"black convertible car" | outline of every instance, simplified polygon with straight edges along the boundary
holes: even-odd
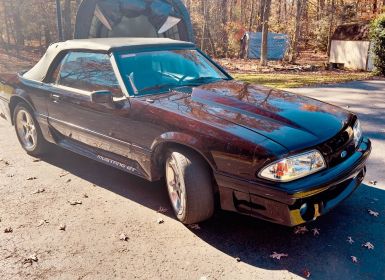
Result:
[[[233,80],[225,71],[191,43],[168,39],[116,38],[75,40],[52,45],[38,64],[29,71],[18,75],[4,77],[0,92],[1,116],[11,121],[23,148],[31,155],[37,156],[45,152],[49,142],[152,181],[165,178],[170,199],[177,218],[187,224],[199,222],[211,217],[217,200],[222,209],[238,212],[288,226],[293,226],[314,220],[346,199],[361,183],[365,174],[365,164],[371,150],[371,141],[363,136],[357,116],[338,107],[299,95]]]

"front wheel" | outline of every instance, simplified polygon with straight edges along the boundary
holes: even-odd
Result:
[[[168,192],[173,209],[178,219],[185,224],[194,224],[208,219],[214,214],[214,198],[211,173],[208,165],[200,156],[192,152],[180,150],[170,150],[167,157],[165,165],[166,180]]]
[[[38,123],[34,117],[32,112],[27,106],[21,103],[16,106],[14,112],[13,119],[17,136],[20,143],[25,151],[32,156],[39,156],[45,153],[47,149],[47,143],[44,138]]]

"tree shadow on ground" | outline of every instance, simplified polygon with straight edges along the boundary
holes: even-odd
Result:
[[[316,228],[320,229],[320,236],[313,236],[311,231],[303,235],[295,235],[292,229],[280,226],[232,213],[218,211],[211,220],[201,224],[201,229],[192,231],[202,240],[224,253],[235,258],[239,257],[241,261],[255,267],[270,270],[286,270],[303,277],[303,270],[310,270],[312,279],[378,279],[385,279],[385,269],[383,261],[385,257],[385,202],[385,191],[372,187],[362,185],[351,197],[327,215],[308,225],[309,230]],[[55,147],[54,151],[43,159],[47,162],[63,169],[83,179],[156,211],[161,206],[170,208],[166,190],[162,182],[150,183],[110,167]],[[269,257],[274,252],[285,253],[290,256],[279,261]],[[374,250],[368,250],[361,245],[369,241],[375,245]],[[380,216],[376,218],[368,214],[368,208],[380,212]],[[351,261],[351,256],[356,256],[359,261],[356,265]],[[351,244],[347,242],[348,235],[352,237],[355,243]],[[167,213],[170,217],[174,218],[171,213]]]

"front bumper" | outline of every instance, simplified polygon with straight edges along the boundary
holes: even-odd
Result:
[[[218,173],[215,174],[219,189],[222,209],[237,212],[255,217],[275,223],[288,226],[296,226],[316,219],[320,216],[328,212],[347,198],[358,188],[363,180],[366,173],[366,162],[371,152],[371,143],[369,139],[365,138],[356,152],[343,162],[338,165],[307,177],[288,183],[277,183],[262,181],[248,181]]]

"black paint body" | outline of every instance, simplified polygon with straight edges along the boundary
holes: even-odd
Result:
[[[140,97],[128,97],[115,102],[115,106],[110,107],[92,102],[90,96],[78,94],[70,90],[63,90],[43,81],[32,81],[19,76],[2,76],[3,84],[0,92],[1,116],[11,119],[13,109],[18,101],[26,102],[32,109],[46,139],[67,149],[139,176],[151,181],[159,180],[163,175],[163,163],[167,149],[174,146],[183,146],[200,154],[210,165],[216,182],[215,189],[219,195],[221,207],[226,210],[235,211],[284,225],[292,226],[312,220],[325,213],[349,196],[361,183],[365,174],[365,164],[371,150],[371,142],[365,138],[357,149],[354,145],[352,127],[356,119],[355,115],[338,107],[305,97],[282,91],[232,80],[191,87],[178,88],[166,93]],[[257,176],[260,170],[268,164],[284,157],[313,149],[320,150],[326,161],[328,169],[290,183],[277,183],[262,179]],[[315,210],[310,220],[300,216],[299,207],[306,202]],[[345,159],[340,156],[343,151],[347,152]]]

